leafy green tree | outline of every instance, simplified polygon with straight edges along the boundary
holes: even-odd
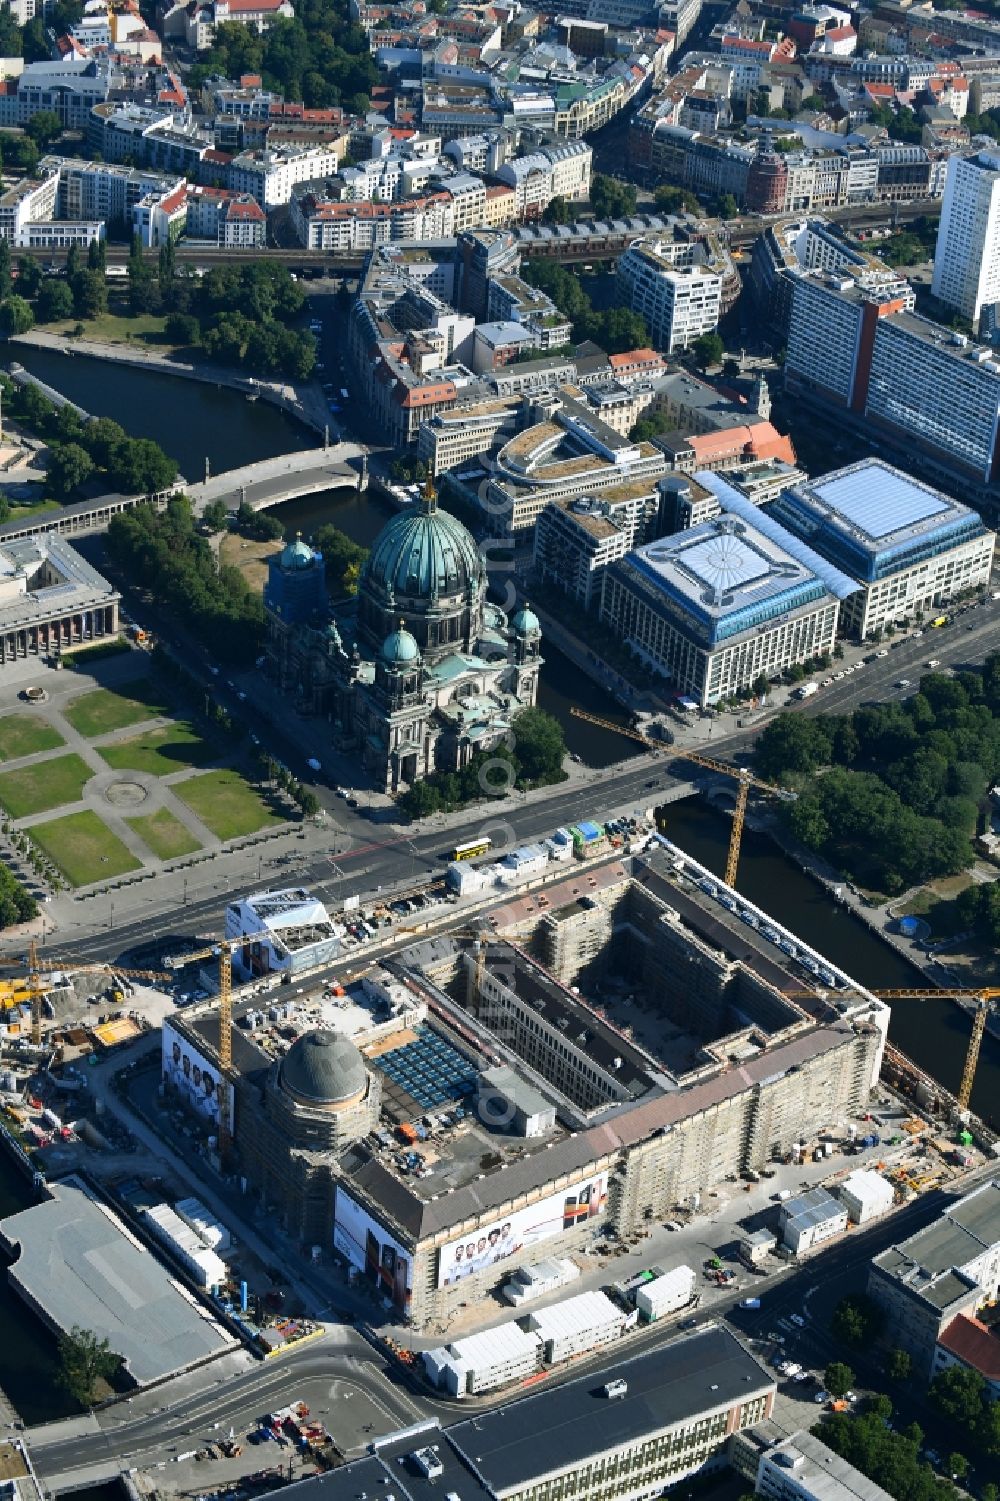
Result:
[[[668,213],[678,214],[683,212],[698,214],[702,211],[696,196],[689,190],[676,186],[663,184],[655,189],[654,200],[657,208]]]
[[[9,338],[28,332],[34,324],[34,317],[30,304],[24,299],[14,294],[4,299],[0,306],[0,337]]]
[[[88,247],[87,267],[91,270],[99,271],[106,275],[107,262],[106,241],[103,237],[93,239]]]
[[[590,191],[590,201],[594,214],[601,219],[626,217],[635,214],[637,203],[637,193],[634,186],[603,174],[597,173],[592,177]]]
[[[0,524],[9,520],[11,516],[12,510],[9,498],[5,492],[0,491]]]
[[[78,489],[94,473],[94,464],[86,450],[76,442],[59,445],[53,445],[50,452],[47,474],[48,485],[57,496],[65,498]]]
[[[707,333],[697,337],[692,346],[692,351],[696,364],[703,370],[707,370],[708,366],[721,364],[724,353],[724,344],[722,338],[716,333]]]
[[[740,211],[738,202],[732,193],[724,193],[719,198],[716,205],[718,216],[724,220],[730,220],[738,217]]]
[[[838,1303],[831,1321],[831,1328],[835,1338],[847,1344],[857,1347],[868,1347],[876,1341],[884,1325],[884,1312],[865,1294],[858,1293],[847,1296]]]
[[[975,1428],[981,1416],[985,1391],[985,1381],[980,1373],[971,1369],[955,1365],[937,1374],[931,1382],[928,1393],[931,1403],[949,1419],[961,1427]]]
[[[24,128],[27,135],[40,150],[45,150],[62,132],[62,125],[58,115],[53,111],[45,109],[35,112],[29,119]]]
[[[513,726],[514,753],[521,776],[526,781],[543,783],[555,780],[561,775],[566,748],[562,726],[554,716],[538,708],[528,708],[516,716]]]
[[[4,237],[0,242],[0,302],[10,295],[13,285],[10,250],[10,242]]]
[[[38,906],[35,900],[16,878],[5,864],[0,863],[0,928],[14,926],[32,919],[38,915]]]
[[[33,299],[37,294],[42,278],[41,266],[38,260],[31,256],[19,257],[18,264],[17,293],[27,299]]]
[[[913,1370],[913,1363],[911,1355],[905,1350],[895,1347],[889,1354],[887,1362],[887,1373],[893,1381],[906,1382],[911,1378]]]
[[[41,283],[36,301],[36,313],[38,321],[43,323],[69,319],[74,315],[74,296],[69,286],[63,278],[47,278]]]
[[[146,439],[130,439],[116,451],[108,471],[109,477],[115,488],[125,494],[153,494],[169,488],[177,476],[177,465],[154,441]]]
[[[107,310],[107,292],[106,281],[103,273],[82,268],[70,280],[74,301],[74,312],[78,318],[86,320],[97,318]]]
[[[301,788],[297,800],[302,812],[305,817],[313,817],[319,812],[321,804],[319,798],[309,789]]]
[[[361,569],[368,557],[368,549],[361,547],[337,528],[329,525],[320,528],[315,535],[315,545],[323,555],[328,587],[335,596],[356,594]]]
[[[834,1398],[842,1398],[853,1387],[855,1380],[855,1373],[849,1366],[842,1362],[833,1362],[827,1365],[824,1374],[824,1385]]]
[[[960,1453],[953,1451],[948,1456],[946,1463],[948,1472],[954,1481],[961,1482],[966,1478],[969,1470],[969,1463],[966,1457]]]
[[[183,346],[193,346],[199,344],[201,333],[201,328],[198,319],[193,315],[173,310],[167,317],[165,323],[165,332],[168,339],[175,344]]]
[[[71,1331],[60,1336],[58,1346],[61,1379],[64,1386],[82,1406],[88,1406],[94,1399],[98,1381],[111,1382],[121,1365],[121,1356],[112,1351],[106,1338],[99,1337],[92,1331],[74,1325]]]
[[[442,804],[441,793],[427,781],[419,781],[410,786],[398,799],[399,805],[404,814],[414,820],[429,816],[440,811]]]
[[[573,217],[570,207],[566,200],[560,196],[555,196],[549,202],[542,214],[542,222],[549,225],[561,225],[570,223]]]
[[[207,529],[215,533],[226,529],[228,525],[228,509],[224,500],[218,499],[208,503],[202,513],[202,521]]]

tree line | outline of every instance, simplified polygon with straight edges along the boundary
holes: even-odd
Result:
[[[410,787],[398,800],[403,812],[414,820],[440,811],[450,811],[487,797],[500,797],[513,790],[552,784],[565,779],[563,764],[566,750],[562,727],[553,716],[538,708],[527,708],[514,721],[509,745],[502,745],[492,750],[475,752],[467,765],[459,771],[439,771]]]
[[[960,872],[973,861],[972,839],[986,794],[1000,774],[1000,653],[994,653],[980,669],[947,676],[930,672],[921,679],[919,691],[903,702],[864,706],[847,715],[780,714],[761,734],[755,755],[754,767],[763,778],[799,789],[797,800],[783,805],[781,815],[794,837],[823,854],[860,885],[893,895],[920,881]]]
[[[364,116],[370,108],[370,93],[379,76],[364,29],[352,21],[347,0],[296,0],[294,19],[277,17],[262,36],[252,28],[228,21],[216,27],[211,50],[191,70],[187,82],[193,93],[213,75],[236,79],[245,74],[262,74],[264,85],[291,101],[302,102],[309,108],[342,107],[350,113]]]
[[[250,663],[259,655],[264,637],[264,615],[262,597],[251,589],[238,569],[227,565],[218,566],[213,551],[199,531],[190,500],[185,495],[171,498],[165,511],[157,512],[152,505],[141,505],[112,519],[105,539],[109,556],[164,609],[185,623],[202,639],[212,641],[213,651],[224,660],[238,665]]]
[[[4,404],[30,432],[49,440],[48,487],[57,498],[66,499],[95,476],[104,488],[126,494],[151,494],[168,488],[177,476],[177,465],[154,440],[130,437],[119,424],[108,418],[84,419],[69,404],[58,408],[33,384],[18,385],[3,375]]]
[[[521,274],[526,282],[544,292],[572,324],[572,336],[577,343],[592,340],[608,353],[619,353],[650,345],[650,335],[644,318],[625,307],[617,306],[601,311],[595,309],[578,275],[551,259],[530,259],[522,265]]]

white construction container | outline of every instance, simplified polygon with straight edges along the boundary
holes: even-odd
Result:
[[[467,861],[449,863],[446,873],[446,882],[448,890],[460,896],[476,895],[494,884],[496,876],[496,867],[492,865],[483,867],[476,866]]]
[[[536,1299],[579,1277],[580,1273],[578,1266],[569,1258],[547,1258],[535,1263],[522,1266],[516,1270],[510,1282],[502,1288],[502,1295],[508,1302],[517,1307]]]
[[[693,1269],[685,1265],[681,1265],[662,1276],[642,1285],[636,1292],[635,1303],[640,1314],[646,1321],[651,1322],[675,1312],[690,1303],[694,1293],[696,1282],[696,1275]]]
[[[584,1293],[529,1314],[525,1321],[527,1328],[535,1332],[543,1343],[546,1363],[556,1364],[577,1354],[617,1340],[625,1327],[627,1315],[601,1291]]]
[[[225,1281],[227,1274],[226,1265],[216,1253],[208,1247],[190,1226],[168,1205],[161,1204],[144,1209],[143,1213],[151,1232],[169,1249],[195,1282],[203,1288],[208,1289]]]
[[[424,1366],[430,1379],[456,1397],[476,1394],[507,1385],[534,1373],[541,1366],[542,1342],[538,1335],[524,1331],[513,1321],[423,1353]]]
[[[192,1197],[177,1202],[175,1208],[177,1213],[198,1235],[209,1248],[217,1252],[228,1251],[232,1245],[231,1233],[222,1223],[215,1218],[203,1203]]]
[[[838,1186],[837,1193],[852,1223],[862,1225],[888,1212],[894,1204],[894,1191],[892,1185],[875,1170],[862,1169],[853,1172]]]

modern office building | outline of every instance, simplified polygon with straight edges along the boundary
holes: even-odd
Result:
[[[859,584],[841,606],[840,629],[862,640],[903,619],[940,608],[962,591],[985,588],[989,581],[996,538],[976,512],[878,459],[869,459],[785,490],[771,505],[768,513]]]
[[[648,441],[632,441],[600,418],[579,391],[575,398],[564,392],[551,404],[546,419],[531,424],[502,446],[497,453],[482,505],[493,533],[510,537],[530,530],[547,505],[586,496],[602,500],[606,492],[624,486],[644,488],[645,493],[654,494],[656,482],[667,472],[667,458],[658,446]]]
[[[615,487],[598,497],[582,496],[578,499],[550,502],[540,513],[535,529],[534,568],[537,578],[559,589],[586,610],[599,601],[604,570],[613,562],[622,558],[644,539],[648,507],[656,505],[657,490],[648,480]]]
[[[600,611],[601,621],[679,691],[705,706],[750,688],[759,677],[773,678],[788,667],[833,650],[841,601],[857,586],[713,475],[698,477],[711,490],[723,489],[722,512],[717,518],[638,549],[606,571]]]
[[[980,1185],[950,1207],[936,1222],[874,1258],[869,1269],[867,1292],[886,1315],[885,1341],[909,1352],[922,1375],[930,1374],[941,1332],[960,1315],[970,1315],[1000,1294],[1000,1179]]]
[[[956,309],[978,330],[982,309],[1000,302],[1000,152],[993,148],[971,156],[954,155],[950,157],[934,258],[932,289],[935,297]]]
[[[774,1378],[723,1326],[711,1324],[678,1340],[614,1362],[592,1374],[441,1428],[434,1418],[404,1432],[374,1439],[369,1455],[290,1487],[291,1501],[356,1501],[360,1495],[376,1496],[388,1489],[402,1501],[432,1501],[441,1496],[460,1496],[463,1501],[540,1501],[566,1495],[581,1501],[647,1501],[692,1474],[724,1466],[732,1439],[768,1421],[776,1389]],[[515,1352],[511,1368],[519,1369],[519,1352]]]

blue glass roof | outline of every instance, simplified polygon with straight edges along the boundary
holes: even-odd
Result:
[[[951,510],[951,504],[945,497],[912,480],[901,472],[881,463],[872,462],[851,467],[815,481],[810,488],[830,507],[874,539],[881,539],[904,528]]]
[[[976,512],[878,459],[870,459],[786,490],[768,507],[772,517],[824,557],[864,583],[899,572],[982,534],[984,526]]]

